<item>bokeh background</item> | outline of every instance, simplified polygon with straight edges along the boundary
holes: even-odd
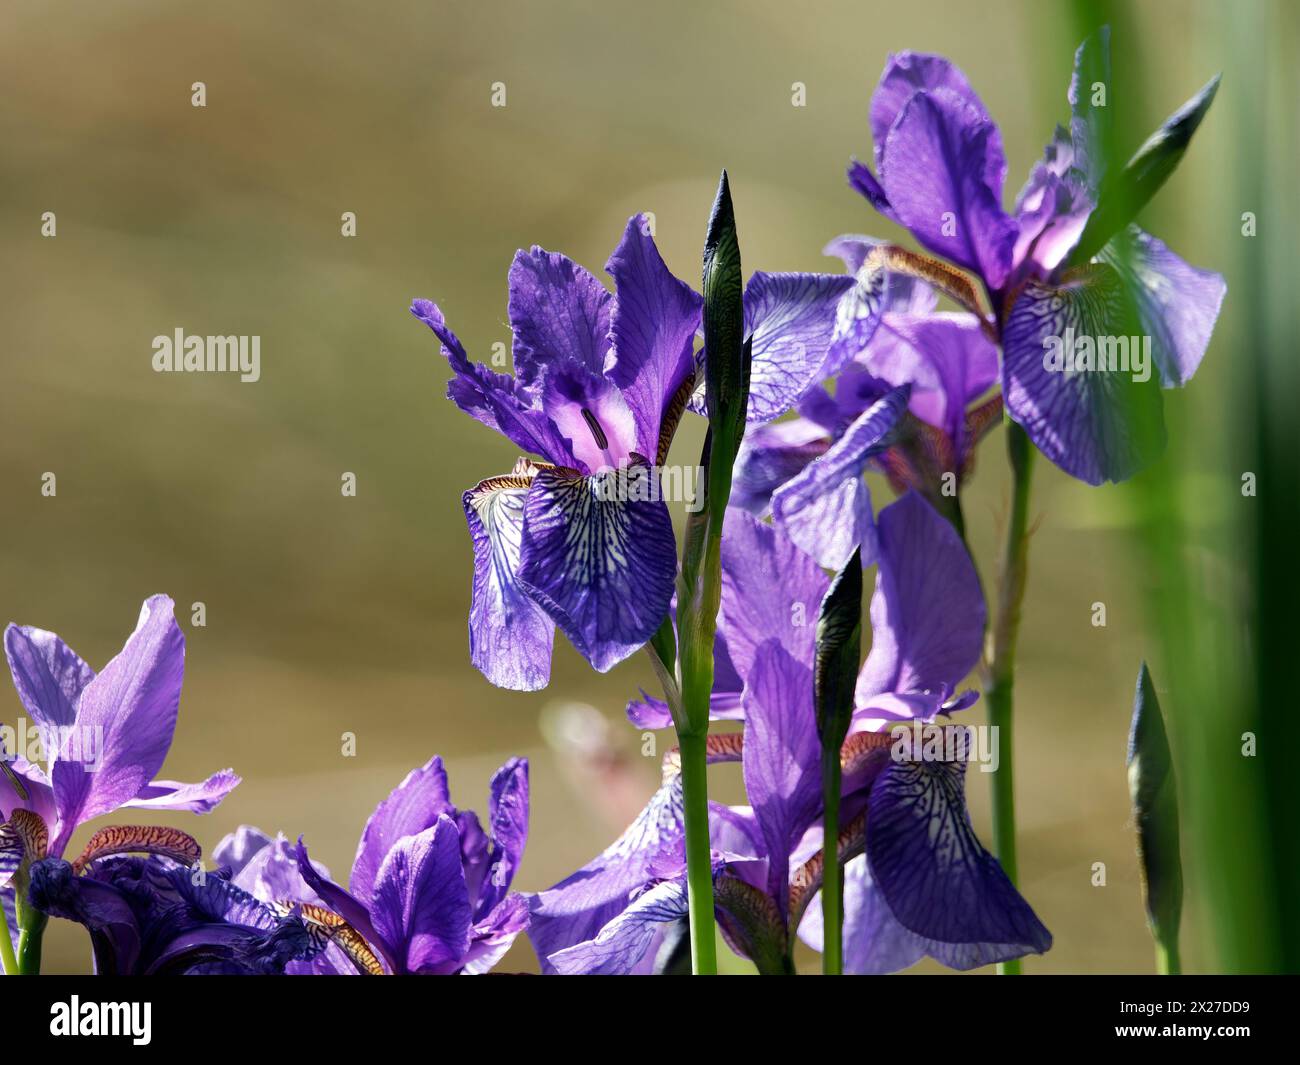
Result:
[[[518,887],[543,889],[601,850],[654,787],[667,733],[651,758],[621,708],[653,675],[639,657],[599,677],[559,638],[551,688],[525,695],[493,689],[468,663],[466,629],[471,557],[459,493],[513,463],[515,451],[442,398],[447,372],[431,335],[406,312],[412,296],[436,298],[476,358],[507,339],[505,273],[514,250],[537,242],[600,271],[631,212],[654,211],[660,248],[676,274],[697,283],[704,226],[720,167],[730,169],[746,269],[838,270],[819,249],[843,231],[902,238],[845,185],[846,159],[870,154],[866,106],[888,52],[911,47],[955,58],[1000,124],[1009,159],[1008,202],[1062,118],[1075,44],[1102,19],[1114,26],[1113,105],[1130,149],[1217,70],[1224,85],[1189,153],[1143,221],[1190,262],[1226,273],[1230,290],[1212,347],[1191,386],[1165,398],[1171,445],[1159,466],[1129,485],[1092,490],[1040,462],[1017,699],[1022,888],[1057,939],[1027,972],[1146,972],[1154,964],[1142,910],[1123,761],[1138,662],[1149,659],[1168,714],[1180,773],[1188,886],[1183,941],[1188,970],[1253,970],[1294,964],[1298,873],[1285,802],[1295,575],[1285,562],[1297,528],[1294,213],[1298,12],[1286,3],[1149,2],[1144,4],[771,2],[548,3],[344,2],[6,2],[0,10],[0,428],[0,618],[55,629],[98,668],[122,645],[147,594],[171,593],[189,641],[180,724],[165,774],[187,780],[233,765],[246,781],[216,813],[180,819],[208,848],[240,822],[306,836],[316,856],[342,875],[368,812],[412,767],[442,753],[460,806],[483,807],[489,773],[511,753],[533,760],[532,836]],[[151,338],[174,331],[261,335],[262,380],[151,372]],[[989,582],[1008,496],[1001,429],[987,440],[964,506],[973,547]],[[47,971],[85,971],[89,957],[81,929],[54,921],[46,940]],[[971,773],[972,815],[987,841],[987,778]],[[698,455],[700,424],[687,423],[674,460]],[[740,799],[738,774],[718,772],[717,796]],[[522,939],[503,967],[536,968]],[[1239,735],[1259,732],[1260,757],[1242,759]],[[22,708],[6,686],[0,717],[11,724]],[[1255,499],[1239,492],[1245,470],[1261,475]],[[357,237],[340,236],[342,212],[357,213]],[[57,238],[41,237],[44,211],[57,213]],[[207,107],[190,106],[194,81],[206,82]],[[1242,237],[1242,212],[1256,213],[1258,236]],[[507,107],[490,106],[492,83],[506,84]],[[40,495],[44,472],[57,474],[57,497]],[[357,475],[356,498],[340,495],[343,473]],[[207,626],[190,625],[190,604],[203,602]],[[1107,626],[1091,625],[1093,603],[1106,603]],[[806,107],[791,106],[793,83],[806,84]],[[342,756],[344,732],[357,735],[356,757]]]

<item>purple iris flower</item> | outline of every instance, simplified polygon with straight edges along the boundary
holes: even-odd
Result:
[[[925,248],[980,278],[988,292],[1003,350],[1002,390],[1007,410],[1042,452],[1068,473],[1091,484],[1127,479],[1155,457],[1164,445],[1160,387],[1182,386],[1194,373],[1208,345],[1226,288],[1222,276],[1189,266],[1163,243],[1132,224],[1121,230],[1088,262],[1075,266],[1068,261],[1105,189],[1109,108],[1092,106],[1093,84],[1109,85],[1109,31],[1104,28],[1078,48],[1069,95],[1072,117],[1069,130],[1058,128],[1008,215],[1001,206],[1007,164],[998,128],[962,72],[943,57],[906,52],[890,56],[869,110],[877,173],[856,159],[849,167],[849,181],[880,213],[908,229]],[[1085,337],[1119,355],[1118,339],[1141,345],[1147,337],[1159,379],[1123,368],[1103,371],[1045,366],[1045,344]],[[1188,107],[1207,107],[1213,82]]]
[[[226,877],[210,874],[197,879],[190,867],[153,854],[146,858],[119,856],[94,860],[82,873],[61,858],[44,858],[31,864],[29,897],[33,905],[47,914],[82,924],[90,933],[97,975],[280,974],[292,963],[301,963],[320,952],[321,945],[298,915],[281,913],[234,886]]]
[[[477,974],[490,970],[529,923],[524,897],[508,892],[528,838],[528,761],[511,758],[492,777],[489,792],[489,821],[486,832],[473,812],[459,810],[452,804],[442,760],[436,756],[409,776],[372,812],[359,842],[347,890],[311,862],[301,838],[296,849],[297,870],[306,887],[351,930],[334,925],[336,938],[354,931],[375,949],[390,974]],[[305,896],[291,888],[289,898],[301,901]],[[274,869],[271,874],[278,879],[285,870]]]
[[[851,857],[845,928],[867,910],[879,937],[846,933],[846,966],[854,972],[893,971],[926,953],[955,968],[968,968],[1049,948],[1050,936],[972,832],[963,797],[963,758],[937,763],[891,756],[890,723],[932,719],[971,705],[973,693],[952,697],[980,656],[985,610],[976,573],[956,532],[918,494],[909,493],[880,512],[877,584],[871,605],[872,649],[858,679],[854,720],[845,749],[842,857]],[[736,678],[744,732],[712,737],[712,761],[742,761],[749,808],[711,807],[718,918],[731,944],[766,971],[785,971],[795,930],[815,945],[820,934],[819,910],[810,906],[820,882],[820,754],[814,717],[812,671],[816,613],[830,580],[783,532],[733,508],[724,533],[722,631]],[[669,759],[663,785],[626,834],[576,874],[530,899],[530,936],[547,972],[623,972],[649,969],[668,923],[686,913],[679,779]],[[897,947],[900,942],[921,952],[912,958]]]

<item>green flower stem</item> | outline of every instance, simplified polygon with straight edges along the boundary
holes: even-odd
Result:
[[[822,970],[824,975],[842,975],[843,886],[841,865],[838,856],[839,822],[842,771],[840,751],[830,748],[823,748],[822,756],[823,816],[823,852],[824,856],[822,891],[823,935]]]
[[[29,907],[20,922],[20,927],[17,962],[19,975],[36,975],[40,974],[43,935],[48,919],[46,915]]]
[[[711,847],[708,817],[706,731],[701,733],[679,733],[683,796],[692,969],[695,975],[715,975],[717,970]]]
[[[1002,868],[1013,883],[1017,881],[1017,865],[1014,790],[1013,725],[1013,694],[1015,671],[1015,654],[1022,602],[1026,586],[1028,545],[1027,535],[1028,515],[1034,449],[1023,429],[1018,424],[1007,420],[1008,454],[1013,476],[1013,490],[1011,512],[1007,527],[999,581],[997,611],[991,635],[992,647],[986,686],[989,724],[998,730],[999,763],[992,780],[992,813],[995,850]],[[998,965],[999,973],[1009,975],[1021,973],[1019,958]]]
[[[1179,975],[1181,971],[1181,961],[1176,936],[1171,942],[1156,942],[1156,956],[1157,972],[1161,975]]]
[[[17,961],[15,957],[10,931],[4,910],[0,906],[0,965],[5,975],[16,975],[19,971]]]

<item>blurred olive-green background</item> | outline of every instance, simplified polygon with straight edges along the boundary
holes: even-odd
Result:
[[[890,50],[945,52],[962,66],[1000,125],[1008,156],[1007,206],[1066,108],[1073,49],[1096,14],[1085,6],[1029,2],[588,3],[414,2],[47,3],[11,0],[0,9],[0,367],[0,618],[57,630],[98,669],[123,643],[147,594],[172,594],[189,643],[180,724],[165,775],[190,780],[230,764],[246,782],[209,817],[174,816],[208,848],[241,821],[307,838],[315,855],[343,875],[368,812],[411,767],[442,753],[460,806],[483,807],[489,773],[511,753],[533,760],[532,836],[518,887],[545,888],[603,848],[658,776],[621,707],[653,675],[639,657],[600,677],[559,637],[550,689],[527,695],[493,689],[468,663],[466,626],[472,562],[459,493],[513,463],[514,449],[442,398],[447,373],[431,334],[406,312],[412,297],[436,298],[475,358],[507,340],[505,274],[514,250],[537,242],[600,271],[631,212],[654,211],[659,244],[672,270],[697,285],[704,225],[720,167],[730,171],[746,269],[838,270],[819,249],[843,231],[901,238],[844,183],[848,156],[870,157],[867,100]],[[1257,413],[1248,289],[1277,274],[1241,229],[1244,210],[1277,233],[1294,175],[1296,14],[1284,4],[1161,1],[1112,10],[1116,62],[1110,101],[1139,139],[1219,69],[1224,85],[1188,156],[1142,221],[1190,262],[1226,273],[1230,287],[1214,343],[1192,385],[1165,398],[1172,444],[1155,477],[1186,519],[1162,556],[1226,638],[1200,651],[1245,673],[1258,573],[1252,556],[1253,501],[1238,491]],[[1018,689],[1018,771],[1022,889],[1057,939],[1027,972],[1150,971],[1123,766],[1137,664],[1147,657],[1169,709],[1159,584],[1169,581],[1143,538],[1143,484],[1092,490],[1040,462]],[[189,333],[261,335],[261,380],[151,371],[151,339],[180,327]],[[965,507],[973,548],[990,585],[1008,490],[1000,429],[985,443]],[[1190,878],[1183,950],[1188,969],[1233,967],[1206,913],[1211,892]],[[76,972],[89,964],[82,930],[54,921],[47,939],[47,970]],[[987,841],[987,778],[970,773],[976,827]],[[560,710],[570,703],[594,705],[611,723],[603,734]],[[700,425],[690,422],[676,445],[679,462],[697,454]],[[1213,869],[1192,831],[1184,842],[1194,869]],[[738,776],[722,772],[718,795],[739,800]],[[0,721],[21,712],[13,691],[0,697]],[[522,940],[505,966],[535,967]],[[42,213],[56,213],[57,238],[41,236]],[[192,603],[206,604],[207,627],[190,625]],[[57,474],[57,496],[41,497],[44,472]],[[356,498],[340,495],[343,473],[356,474]],[[207,107],[190,106],[196,81],[206,83]],[[347,211],[357,214],[357,237],[339,233]],[[506,107],[490,106],[496,82],[505,83]],[[806,85],[806,107],[792,106],[794,82]],[[1106,627],[1091,624],[1096,602],[1106,604]]]

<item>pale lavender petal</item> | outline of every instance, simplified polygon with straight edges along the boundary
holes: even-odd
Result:
[[[231,769],[225,769],[214,774],[205,780],[197,783],[183,783],[157,779],[145,787],[132,799],[122,804],[123,807],[137,807],[151,809],[180,810],[201,814],[208,813],[224,800],[243,780]]]
[[[1136,374],[1119,370],[1071,370],[1049,366],[1052,345],[1062,350],[1073,340],[1097,345],[1098,338],[1123,339],[1127,347],[1138,328],[1127,310],[1129,301],[1118,273],[1109,266],[1097,264],[1073,273],[1058,286],[1033,281],[1025,285],[1009,311],[1003,332],[1003,390],[1008,414],[1021,424],[1038,449],[1067,473],[1090,484],[1125,480],[1149,463],[1164,449],[1165,434],[1158,378],[1149,364],[1147,381],[1134,380]]]
[[[368,904],[373,897],[378,872],[388,853],[403,837],[416,835],[434,826],[443,814],[454,814],[455,810],[451,803],[446,773],[441,757],[435,756],[422,766],[409,772],[399,785],[377,806],[367,821],[359,841],[349,880],[350,889],[357,898]]]
[[[982,648],[986,609],[978,577],[966,548],[953,527],[918,494],[911,491],[879,513],[880,563],[870,609],[872,646],[858,681],[856,699],[860,707],[882,692],[950,692],[976,665]]]
[[[594,668],[603,673],[641,648],[651,638],[668,613],[677,568],[676,545],[668,508],[662,500],[649,498],[650,492],[657,496],[656,472],[640,464],[590,478],[560,469],[539,470],[527,495],[518,582],[541,606]]]
[[[743,772],[746,792],[763,837],[768,863],[767,891],[784,915],[787,898],[790,851],[819,812],[820,804],[820,749],[813,703],[813,677],[810,667],[792,658],[775,638],[759,646],[746,682],[744,698],[745,714]]]
[[[1182,386],[1195,374],[1209,343],[1227,287],[1222,275],[1190,266],[1158,239],[1132,225],[1104,248],[1101,258],[1115,268],[1126,283],[1144,334],[1151,337],[1152,351],[1164,387]]]
[[[1096,203],[1078,171],[1073,169],[1073,147],[1065,130],[1057,126],[1053,141],[1045,147],[1044,158],[1034,165],[1026,184],[1017,197],[1016,218],[1019,229],[1013,259],[1021,267],[1027,264],[1026,276],[1045,276],[1057,267],[1076,243]]]
[[[59,814],[59,825],[49,853],[59,857],[77,825],[121,806],[139,794],[161,769],[174,734],[183,675],[185,638],[174,619],[172,599],[154,595],[143,604],[137,627],[118,655],[85,687],[78,702],[76,723],[79,734],[96,736],[96,760],[73,760],[68,751],[60,751],[53,761],[51,778]],[[79,754],[88,754],[85,743]]]
[[[244,868],[252,861],[254,857],[271,844],[272,838],[254,826],[245,824],[223,837],[211,851],[211,859],[215,866],[228,872],[232,879],[237,878]],[[296,853],[294,859],[296,864]]]
[[[389,850],[376,875],[372,916],[376,930],[392,945],[401,973],[437,973],[458,970],[470,946],[471,911],[461,862],[459,834],[454,820],[444,815],[431,827],[413,836],[404,836]]]
[[[644,959],[662,925],[685,915],[689,911],[685,877],[659,882],[641,894],[604,926],[595,938],[549,955],[549,962],[557,973],[564,975],[627,975]]]
[[[881,305],[882,312],[923,314],[936,309],[938,297],[934,288],[923,280],[904,273],[889,272]],[[823,248],[822,255],[841,258],[849,274],[857,275],[873,249],[887,243],[872,237],[853,234],[844,234],[833,239]]]
[[[610,345],[609,336],[612,297],[596,277],[564,255],[533,246],[530,251],[517,251],[509,273],[508,315],[513,332],[513,359],[516,378],[525,387],[536,383],[544,367],[572,359],[596,374],[603,374]]]
[[[509,894],[488,915],[472,929],[470,945],[460,972],[464,975],[481,975],[491,970],[501,959],[510,948],[519,934],[527,929],[529,918],[527,900],[520,894]]]
[[[806,418],[796,418],[768,424],[751,426],[746,430],[733,472],[732,491],[728,506],[742,508],[758,518],[770,512],[772,493],[801,471],[812,461],[825,453],[830,445],[826,428]]]
[[[824,567],[837,570],[842,568],[860,545],[863,565],[872,565],[877,554],[869,491],[864,476],[868,463],[889,445],[890,433],[908,404],[908,387],[896,389],[867,410],[830,449],[776,491],[771,499],[774,522],[796,545]]]
[[[564,438],[581,472],[592,474],[628,462],[640,447],[640,425],[622,391],[611,381],[574,362],[548,366],[543,381],[541,399],[544,410]]]
[[[636,417],[640,455],[655,462],[664,410],[693,370],[692,344],[701,320],[702,298],[670,273],[657,250],[644,215],[630,218],[623,237],[606,266],[616,285],[616,299],[612,320],[613,364],[607,376],[623,391]]]
[[[915,93],[903,108],[887,140],[881,168],[883,184],[899,220],[931,251],[980,274],[992,289],[999,289],[1008,275],[1017,231],[1016,222],[1003,213],[1000,203],[1006,163],[996,126],[967,100],[945,89]]]
[[[471,661],[489,681],[500,687],[526,691],[538,690],[548,685],[555,625],[519,585],[517,577],[523,530],[525,500],[537,468],[523,460],[512,474],[487,479],[463,494],[462,501],[474,548],[474,571],[469,626]]]
[[[32,627],[9,624],[4,633],[5,652],[19,697],[30,718],[39,726],[48,727],[70,726],[75,722],[77,702],[82,692],[94,677],[94,671],[54,633]]]

